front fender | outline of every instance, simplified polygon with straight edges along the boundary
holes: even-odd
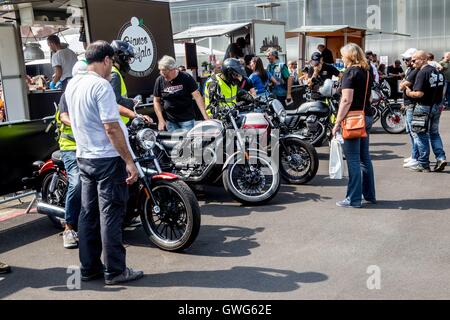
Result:
[[[176,175],[171,173],[162,172],[162,173],[152,176],[151,179],[153,181],[166,180],[170,181],[174,180],[178,180],[180,178]]]
[[[233,161],[234,157],[235,156],[240,154],[241,152],[242,151],[238,151],[229,156],[228,158],[225,162],[222,168],[222,171],[224,171],[229,164]],[[267,152],[266,152],[262,150],[251,148],[253,149],[248,149],[249,152],[258,152],[260,154],[264,154],[262,155],[267,156]]]

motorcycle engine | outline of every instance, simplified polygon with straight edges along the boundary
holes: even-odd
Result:
[[[318,121],[318,117],[315,115],[310,115],[306,120],[306,126],[309,133],[310,134],[314,134],[320,130],[320,126]]]

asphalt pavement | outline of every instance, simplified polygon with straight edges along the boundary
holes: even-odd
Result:
[[[408,156],[409,140],[407,135],[389,135],[377,124],[371,137],[371,149],[375,170],[378,205],[368,205],[361,209],[345,209],[336,207],[335,202],[344,198],[346,189],[346,180],[328,180],[328,147],[319,147],[320,167],[317,177],[307,186],[283,185],[278,196],[268,205],[260,207],[246,207],[235,202],[219,187],[207,188],[207,194],[199,199],[202,212],[202,224],[199,236],[193,245],[183,253],[171,253],[162,251],[150,244],[141,228],[125,232],[124,240],[127,248],[127,259],[129,266],[144,270],[145,278],[123,286],[108,287],[100,280],[81,284],[81,289],[71,289],[67,285],[72,266],[79,266],[78,250],[63,249],[61,233],[53,227],[48,218],[35,213],[23,214],[28,203],[21,204],[16,201],[0,207],[0,260],[12,265],[12,274],[0,275],[0,299],[89,299],[170,299],[248,299],[252,300],[271,299],[450,299],[450,191],[450,167],[442,173],[415,173],[402,168],[404,157]],[[445,112],[441,124],[445,149],[450,153],[450,112]]]

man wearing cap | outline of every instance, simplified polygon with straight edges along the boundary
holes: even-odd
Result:
[[[334,76],[338,77],[340,75],[340,71],[332,65],[324,62],[322,56],[318,51],[312,54],[310,62],[310,67],[308,70],[308,75],[309,79],[308,84],[311,87],[315,86],[316,84],[321,85],[325,80],[330,79]]]
[[[291,89],[292,89],[293,79],[286,64],[280,61],[278,52],[273,48],[271,48],[266,51],[266,56],[269,62],[267,70],[277,80],[279,84],[274,86],[272,91],[276,96],[279,101],[285,106],[292,102]]]
[[[404,62],[407,68],[405,75],[405,79],[401,81],[399,87],[403,94],[403,100],[404,102],[402,107],[406,112],[406,129],[410,136],[412,149],[410,157],[404,160],[404,168],[410,168],[418,165],[418,157],[419,159],[418,149],[417,145],[412,134],[411,127],[413,116],[414,108],[416,104],[416,100],[407,96],[405,91],[407,87],[412,89],[415,82],[416,77],[419,70],[414,68],[412,61],[412,57],[418,50],[414,48],[411,48],[401,55]]]

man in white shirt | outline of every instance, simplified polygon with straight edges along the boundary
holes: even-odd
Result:
[[[53,53],[51,61],[54,72],[53,79],[50,84],[50,88],[53,89],[57,88],[59,82],[61,82],[61,87],[63,91],[66,89],[68,81],[72,78],[72,71],[73,67],[78,60],[77,55],[71,50],[67,48],[63,48],[60,41],[59,37],[56,35],[52,35],[47,38],[47,42],[49,47]]]
[[[82,195],[81,197],[82,205],[78,229],[82,280],[87,281],[104,276],[106,285],[114,285],[143,277],[143,271],[136,271],[126,267],[125,257],[126,253],[122,243],[122,226],[128,198],[128,186],[136,182],[138,178],[138,172],[129,150],[127,129],[121,120],[117,106],[115,95],[109,82],[113,61],[114,50],[106,41],[96,41],[88,47],[85,56],[88,63],[87,71],[77,74],[69,83],[65,92],[68,109],[71,119],[73,134],[77,143],[77,158],[80,171]],[[100,259],[103,252],[104,267]]]

